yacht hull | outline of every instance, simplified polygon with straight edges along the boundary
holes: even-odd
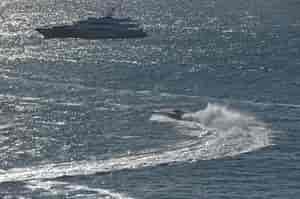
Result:
[[[126,30],[122,31],[113,31],[109,32],[105,31],[98,31],[84,30],[86,31],[78,30],[73,30],[61,28],[50,29],[44,28],[37,28],[36,30],[43,35],[45,39],[58,38],[73,38],[94,39],[106,39],[113,38],[111,39],[118,38],[142,38],[147,36],[146,32],[140,31],[135,31],[137,30],[131,31]]]
[[[127,23],[123,24],[128,19],[110,19],[102,18],[98,19],[94,18],[89,19],[84,21],[75,22],[77,23],[70,25],[64,25],[45,27],[36,28],[36,30],[43,35],[45,39],[58,38],[72,38],[95,39],[107,39],[128,38],[142,38],[147,36],[143,29],[138,27],[138,25],[133,23],[130,19]]]

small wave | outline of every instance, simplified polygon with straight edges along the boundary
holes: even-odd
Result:
[[[68,195],[68,197],[76,197],[77,194],[79,194],[78,191],[82,191],[87,192],[89,193],[86,195],[85,194],[80,192],[80,197],[86,196],[90,197],[92,196],[96,198],[102,198],[123,199],[134,199],[124,194],[113,192],[110,190],[98,188],[91,188],[87,186],[80,185],[57,181],[29,181],[26,186],[28,188],[34,191],[37,190],[43,190],[49,192],[54,195]]]
[[[243,100],[245,101],[241,101],[241,102],[253,105],[262,106],[268,107],[266,106],[273,107],[271,106],[275,107],[279,107],[294,108],[298,108],[296,109],[300,108],[300,104],[283,103],[279,103],[267,102],[256,102],[248,100]]]
[[[83,103],[79,102],[61,102],[56,104],[70,107],[79,107],[83,106]]]
[[[36,123],[47,125],[60,126],[62,126],[66,124],[65,121],[36,121]]]

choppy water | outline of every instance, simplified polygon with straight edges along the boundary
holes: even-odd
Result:
[[[163,1],[143,0],[125,1],[123,14],[133,17],[142,23],[150,37],[144,39],[87,41],[79,39],[45,40],[33,28],[50,23],[70,22],[95,14],[96,1],[73,1],[1,0],[0,7],[3,18],[0,27],[0,198],[7,198],[181,198],[296,198],[300,193],[300,159],[299,155],[300,103],[299,87],[300,83],[299,33],[300,29],[299,3],[295,0],[282,1],[196,0],[187,1],[171,0]],[[152,114],[152,111],[165,108],[178,108],[186,111],[183,121]]]

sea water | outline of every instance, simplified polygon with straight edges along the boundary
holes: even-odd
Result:
[[[300,106],[300,77],[299,36],[300,26],[299,3],[295,0],[282,1],[200,0],[183,1],[173,0],[124,1],[122,14],[138,20],[150,36],[141,39],[86,40],[80,39],[56,39],[46,40],[34,29],[42,25],[68,23],[98,14],[96,1],[72,1],[2,0],[0,7],[2,18],[0,28],[0,198],[128,198],[132,199],[145,198],[188,198],[267,198],[297,198],[300,193],[300,158],[299,154]],[[152,112],[167,108],[184,110],[183,120],[177,120]]]

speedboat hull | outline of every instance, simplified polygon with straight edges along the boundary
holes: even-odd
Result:
[[[169,118],[177,120],[182,120],[183,118],[183,114],[184,116],[185,112],[177,109],[160,109],[162,110],[157,110],[153,111],[153,114],[164,116]]]

